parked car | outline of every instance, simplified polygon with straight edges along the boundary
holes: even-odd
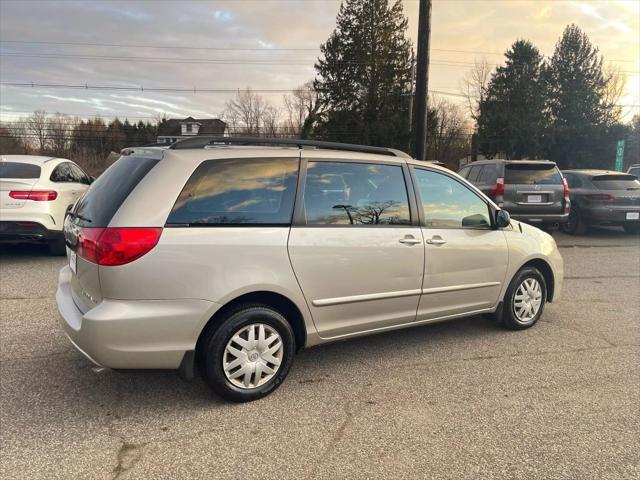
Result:
[[[640,164],[633,164],[635,165],[631,165],[627,171],[627,173],[635,176],[638,178],[640,178]]]
[[[571,195],[572,207],[568,222],[562,226],[565,233],[576,234],[584,234],[590,225],[605,225],[622,226],[626,232],[633,234],[640,234],[640,181],[633,175],[613,171],[599,170],[565,170],[563,173],[571,189]]]
[[[2,155],[0,159],[0,241],[4,243],[43,242],[48,244],[50,252],[55,255],[65,255],[65,247],[63,228],[65,214],[73,204],[85,191],[92,180],[79,166],[70,160],[52,157],[23,155]]]
[[[518,161],[495,159],[477,161],[463,167],[459,172],[461,176],[471,182],[496,203],[499,207],[508,211],[512,218],[531,224],[543,227],[565,223],[568,219],[570,208],[569,188],[555,162],[522,160]]]
[[[563,278],[563,262],[552,237],[536,228],[514,221],[476,188],[451,171],[387,149],[298,140],[215,138],[200,137],[179,142],[166,150],[148,151],[146,157],[124,156],[99,177],[69,215],[65,227],[70,263],[61,270],[56,298],[64,331],[81,353],[100,366],[116,369],[178,369],[189,379],[197,366],[215,392],[232,401],[250,401],[270,393],[285,379],[297,350],[332,341],[483,313],[492,314],[507,328],[517,330],[532,327],[542,315],[545,303],[559,297]]]

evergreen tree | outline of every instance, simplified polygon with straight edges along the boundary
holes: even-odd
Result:
[[[505,54],[506,60],[505,65],[497,68],[490,81],[485,96],[480,103],[480,114],[478,120],[478,128],[480,139],[480,149],[486,156],[494,156],[500,153],[511,159],[538,158],[543,153],[543,134],[546,124],[544,98],[544,91],[541,79],[543,68],[543,57],[537,48],[528,40],[517,40]]]
[[[556,47],[545,74],[547,103],[551,119],[551,128],[550,157],[564,167],[576,167],[599,166],[607,168],[604,162],[610,157],[616,139],[612,137],[617,135],[615,106],[606,101],[608,83],[612,80],[603,73],[603,59],[584,33],[574,24],[566,27]]]
[[[315,66],[318,76],[314,83],[322,110],[314,135],[329,140],[406,148],[409,137],[409,95],[412,78],[413,55],[410,40],[406,38],[407,19],[404,15],[401,0],[395,0],[391,6],[387,0],[346,0],[339,8],[336,29],[321,47],[323,58],[319,59]]]

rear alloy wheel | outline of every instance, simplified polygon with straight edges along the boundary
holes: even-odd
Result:
[[[640,222],[636,222],[632,223],[633,222],[629,222],[622,225],[626,233],[634,235],[636,235],[640,234]]]
[[[547,292],[546,283],[540,271],[533,267],[524,267],[514,277],[506,292],[504,302],[504,309],[502,317],[502,325],[506,328],[514,330],[520,330],[529,328],[537,322],[543,313],[546,300]]]
[[[266,305],[247,305],[226,315],[217,328],[211,331],[203,343],[199,358],[201,370],[207,382],[216,393],[229,401],[244,402],[255,400],[265,396],[277,388],[285,378],[293,361],[295,346],[294,334],[289,323],[279,312]]]
[[[588,227],[577,208],[571,208],[567,222],[561,224],[562,231],[568,234],[575,235],[581,235],[585,234]]]

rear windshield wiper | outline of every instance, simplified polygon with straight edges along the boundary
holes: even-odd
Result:
[[[90,223],[92,223],[92,220],[83,216],[80,214],[73,212],[71,212],[68,214],[72,216],[72,218],[77,218],[83,221]]]

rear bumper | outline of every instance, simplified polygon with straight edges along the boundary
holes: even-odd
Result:
[[[640,207],[634,206],[629,206],[627,207],[621,206],[619,207],[603,207],[581,208],[580,210],[581,214],[587,223],[591,224],[610,225],[621,225],[628,222],[639,222],[640,220],[627,220],[626,214],[634,212],[636,213],[640,212]]]
[[[169,300],[116,300],[104,299],[95,307],[83,314],[72,299],[71,272],[67,265],[59,273],[59,281],[56,297],[62,328],[74,346],[85,356],[94,363],[103,367],[115,369],[178,369],[186,352],[193,350],[204,325],[220,306],[213,302],[195,299]]]
[[[40,223],[32,221],[4,221],[4,216],[2,221],[0,221],[0,242],[9,243],[32,242],[55,240],[63,238],[63,232],[60,230],[50,230],[44,225]]]
[[[570,214],[545,214],[539,215],[531,213],[515,213],[510,215],[514,219],[526,223],[534,225],[547,224],[566,223]]]

